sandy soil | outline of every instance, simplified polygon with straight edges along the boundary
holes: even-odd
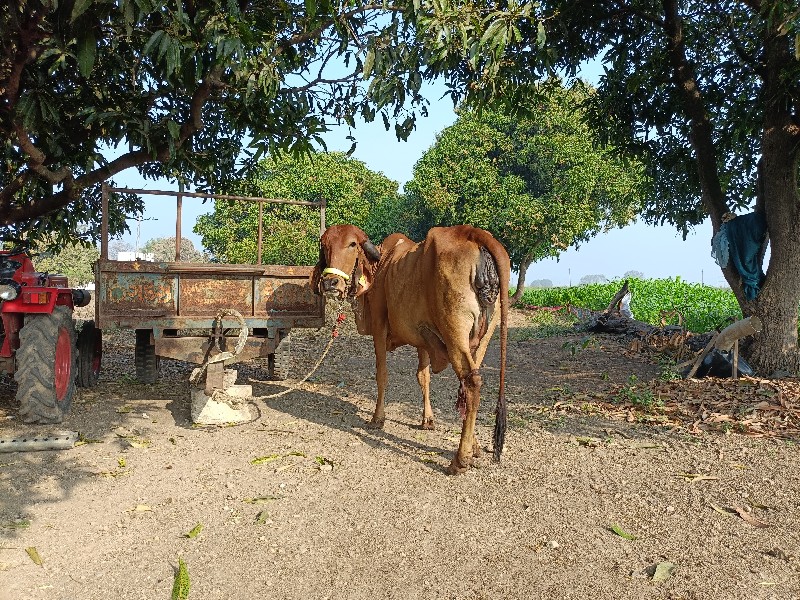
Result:
[[[418,429],[421,412],[413,350],[400,348],[390,356],[390,384],[385,431],[364,428],[374,406],[374,371],[370,340],[350,334],[339,336],[324,363],[304,389],[253,404],[259,416],[250,423],[228,427],[194,427],[189,418],[188,364],[162,360],[159,384],[142,386],[133,379],[133,337],[124,333],[106,337],[103,375],[96,389],[81,391],[62,429],[79,431],[86,442],[70,450],[0,454],[0,600],[57,599],[169,599],[180,558],[188,568],[192,599],[335,599],[630,598],[786,600],[800,598],[800,457],[796,438],[789,434],[756,436],[736,432],[753,430],[737,424],[750,393],[767,397],[771,388],[754,382],[669,385],[683,404],[709,393],[737,407],[731,418],[707,418],[713,399],[695,401],[693,417],[681,418],[670,397],[656,395],[657,403],[636,405],[646,389],[660,390],[659,367],[610,337],[576,335],[528,340],[524,315],[516,314],[509,354],[509,430],[503,462],[496,464],[487,453],[473,470],[457,478],[445,475],[461,427],[454,406],[457,383],[450,369],[432,378],[436,431]],[[497,385],[497,344],[487,357],[479,439],[488,447]],[[329,332],[293,335],[294,377],[301,376],[318,355]],[[43,430],[16,423],[13,382],[0,380],[0,436]],[[255,363],[240,366],[239,383],[264,379],[265,372]],[[253,383],[256,396],[283,390],[282,385]],[[42,562],[38,566],[25,550],[34,548]],[[782,403],[795,401],[784,392]]]

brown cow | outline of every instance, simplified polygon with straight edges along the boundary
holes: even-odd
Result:
[[[337,298],[353,300],[359,333],[373,336],[376,358],[377,402],[371,425],[382,429],[385,420],[384,397],[387,380],[386,352],[404,345],[413,345],[418,351],[417,377],[423,397],[422,429],[432,429],[435,423],[429,397],[430,369],[436,374],[451,364],[460,381],[457,405],[463,420],[460,445],[447,470],[452,474],[464,472],[481,452],[474,430],[480,399],[480,367],[499,316],[501,325],[500,380],[494,434],[494,456],[499,462],[505,437],[506,413],[504,393],[510,270],[510,262],[506,250],[489,232],[466,225],[431,229],[423,243],[416,243],[401,234],[391,234],[378,249],[361,229],[351,225],[337,225],[327,229],[320,240],[320,258],[311,277],[312,288],[318,293]]]

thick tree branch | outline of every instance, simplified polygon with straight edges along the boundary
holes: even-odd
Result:
[[[722,191],[716,159],[716,149],[714,144],[712,127],[694,71],[687,58],[682,19],[679,13],[678,0],[662,0],[665,15],[664,24],[673,79],[684,109],[689,119],[691,128],[690,141],[695,152],[703,202],[711,218],[714,232],[717,232],[722,224],[722,216],[729,211]]]
[[[21,150],[30,157],[28,164],[30,169],[51,184],[64,184],[67,188],[71,183],[72,178],[70,169],[65,166],[57,171],[53,171],[45,166],[46,156],[33,143],[24,127],[19,123],[15,123],[14,128],[18,141]]]
[[[221,66],[217,66],[212,69],[195,91],[190,102],[190,112],[189,117],[181,127],[179,139],[175,146],[181,146],[195,133],[203,129],[202,113],[202,109],[205,104],[213,92],[224,87],[221,77],[223,70]],[[169,151],[168,145],[165,150]]]
[[[20,84],[23,71],[26,66],[36,60],[42,49],[37,43],[46,37],[46,33],[39,28],[45,17],[45,11],[40,11],[32,14],[20,29],[19,45],[11,58],[11,67],[8,80],[2,85],[4,100],[0,106],[3,110],[11,111],[15,105],[19,97]]]
[[[169,143],[163,143],[156,148],[155,158],[146,150],[138,150],[127,153],[106,164],[80,176],[73,180],[73,174],[66,166],[54,172],[45,166],[46,156],[35,146],[22,126],[15,123],[15,128],[20,147],[31,159],[28,164],[28,170],[13,181],[0,192],[0,205],[3,209],[0,224],[5,225],[38,217],[67,206],[84,189],[102,182],[124,170],[151,162],[167,162],[174,158]],[[222,67],[214,67],[195,91],[191,99],[189,114],[180,129],[180,134],[173,147],[175,149],[182,147],[192,136],[203,128],[202,109],[215,90],[222,88],[224,84],[221,79]],[[20,189],[26,180],[32,178],[32,172],[54,185],[59,183],[64,187],[53,195],[37,199],[35,203],[20,205],[11,204],[12,194]]]

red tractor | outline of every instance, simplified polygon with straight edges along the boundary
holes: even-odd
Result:
[[[0,374],[13,374],[17,384],[16,398],[20,404],[19,414],[22,421],[29,423],[60,423],[70,407],[77,386],[90,387],[95,385],[99,376],[102,351],[101,331],[95,327],[94,321],[86,321],[77,335],[72,313],[75,307],[86,306],[92,299],[89,291],[78,289],[71,289],[65,276],[36,272],[31,261],[28,243],[15,240],[16,245],[9,250],[0,250]]]

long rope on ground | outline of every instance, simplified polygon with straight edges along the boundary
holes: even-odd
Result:
[[[344,302],[340,302],[338,314],[331,333],[331,336],[322,354],[313,367],[302,379],[290,385],[286,389],[279,392],[263,396],[252,397],[253,400],[263,400],[270,399],[282,396],[296,390],[310,378],[317,370],[329,352],[332,347],[333,343],[338,336],[338,328],[345,319],[344,306]],[[270,381],[265,381],[249,378],[248,381],[258,383],[274,383]]]

